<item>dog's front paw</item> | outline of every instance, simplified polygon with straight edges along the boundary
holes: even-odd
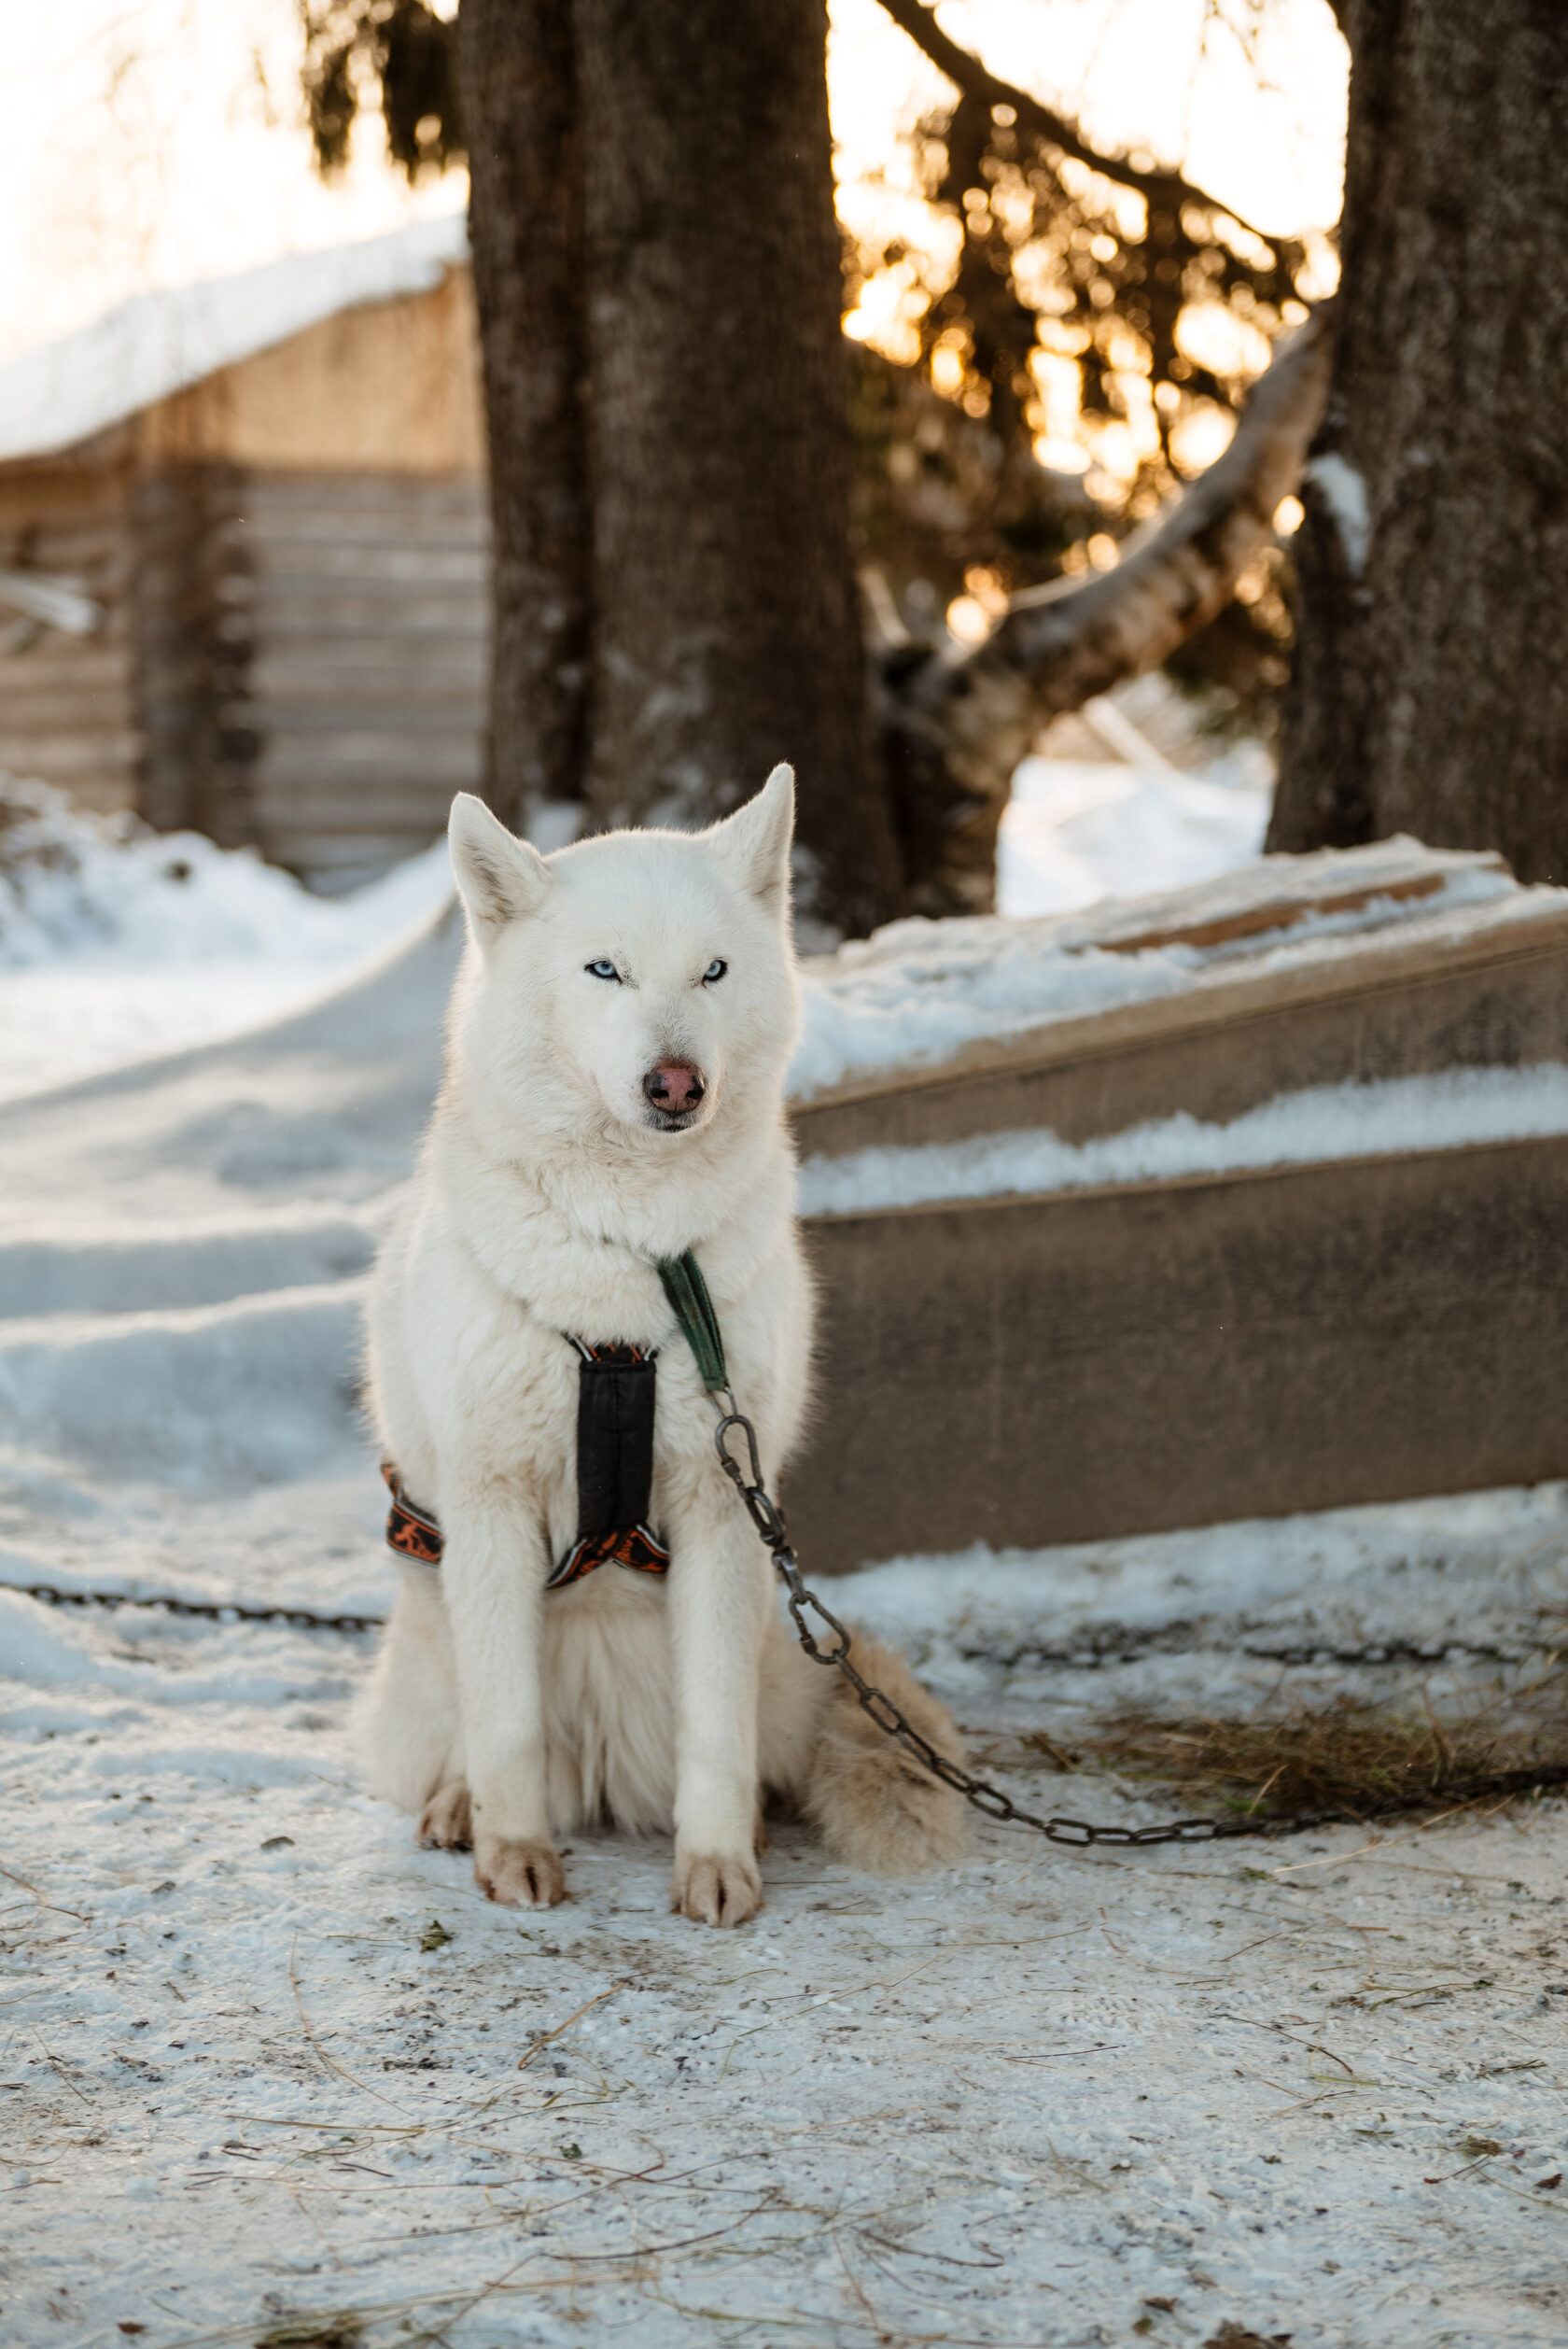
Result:
[[[467,1782],[457,1779],[440,1788],[426,1805],[418,1822],[417,1841],[425,1849],[468,1850],[472,1844],[471,1801]]]
[[[512,1841],[480,1834],[475,1842],[475,1878],[488,1899],[508,1906],[552,1906],[566,1899],[565,1877],[559,1854],[548,1845]]]
[[[737,1926],[753,1917],[763,1905],[763,1886],[760,1873],[750,1854],[726,1857],[678,1855],[671,1888],[671,1911],[712,1926]]]

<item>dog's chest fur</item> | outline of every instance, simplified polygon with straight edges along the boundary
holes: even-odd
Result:
[[[501,1478],[525,1475],[557,1558],[577,1533],[576,1460],[580,1359],[570,1343],[632,1343],[658,1349],[651,1523],[662,1525],[673,1479],[719,1473],[712,1440],[715,1416],[657,1276],[658,1256],[678,1254],[691,1196],[662,1202],[651,1183],[628,1218],[612,1185],[600,1184],[599,1218],[623,1236],[592,1239],[554,1203],[537,1174],[497,1165],[475,1145],[455,1104],[443,1104],[410,1211],[384,1251],[372,1307],[381,1419],[409,1489],[441,1512],[443,1464],[457,1456]],[[787,1139],[777,1126],[741,1155],[740,1180],[724,1169],[731,1211],[704,1240],[700,1259],[719,1313],[733,1382],[777,1456],[795,1430],[805,1335],[804,1274],[791,1216],[792,1165]]]

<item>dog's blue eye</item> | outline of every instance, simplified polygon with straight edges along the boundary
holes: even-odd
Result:
[[[603,981],[620,983],[620,975],[613,963],[606,958],[599,958],[585,966],[587,973]]]
[[[712,984],[722,978],[728,968],[727,963],[721,959],[715,959],[703,974],[703,984]]]

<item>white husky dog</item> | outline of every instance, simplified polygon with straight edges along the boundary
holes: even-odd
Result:
[[[814,1821],[835,1857],[897,1874],[956,1856],[963,1840],[959,1801],[874,1728],[841,1679],[803,1654],[772,1599],[770,1559],[715,1456],[716,1416],[655,1268],[693,1249],[715,1305],[737,1404],[755,1422],[771,1490],[806,1406],[812,1301],[793,1217],[793,1164],[782,1090],[799,1012],[788,902],[793,775],[781,766],[756,798],[705,834],[611,833],[543,858],[467,794],[453,803],[449,842],[471,936],[452,1002],[446,1076],[408,1204],[382,1253],[371,1301],[369,1345],[374,1419],[402,1486],[445,1538],[441,1566],[409,1562],[361,1717],[362,1745],[375,1787],[418,1817],[423,1843],[474,1850],[478,1884],[500,1903],[554,1904],[565,1892],[556,1838],[593,1820],[675,1834],[672,1907],[712,1925],[742,1923],[761,1906],[762,1803],[774,1795]],[[670,1553],[663,1578],[611,1564],[547,1594],[546,1580],[576,1534],[579,1350],[573,1343],[658,1348],[650,1522]],[[952,1724],[895,1657],[862,1639],[856,1657],[934,1742],[957,1751]]]

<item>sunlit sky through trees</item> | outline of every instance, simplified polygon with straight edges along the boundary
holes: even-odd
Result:
[[[297,0],[51,0],[50,7],[9,10],[0,86],[7,134],[0,153],[0,359],[82,325],[128,294],[257,265],[286,252],[368,236],[463,202],[464,179],[456,171],[413,188],[385,162],[377,113],[362,116],[347,172],[329,187],[315,173],[298,91],[301,38]],[[1174,165],[1264,232],[1323,232],[1337,215],[1347,55],[1325,0],[949,0],[943,29],[1001,74],[1076,117],[1092,141]],[[908,131],[951,91],[872,0],[833,0],[830,71],[843,221],[874,262],[848,325],[892,358],[914,355],[914,321],[957,255],[958,223],[925,199]],[[1039,353],[1041,453],[1067,462],[1079,431],[1071,363],[1053,371],[1048,349]],[[1203,363],[1251,374],[1267,355],[1234,348],[1239,324],[1226,314],[1207,326],[1232,342]],[[889,240],[908,250],[887,266],[874,265]],[[1314,267],[1327,290],[1333,265],[1325,246]],[[1121,470],[1109,443],[1094,458]],[[1218,452],[1193,447],[1192,464]]]

